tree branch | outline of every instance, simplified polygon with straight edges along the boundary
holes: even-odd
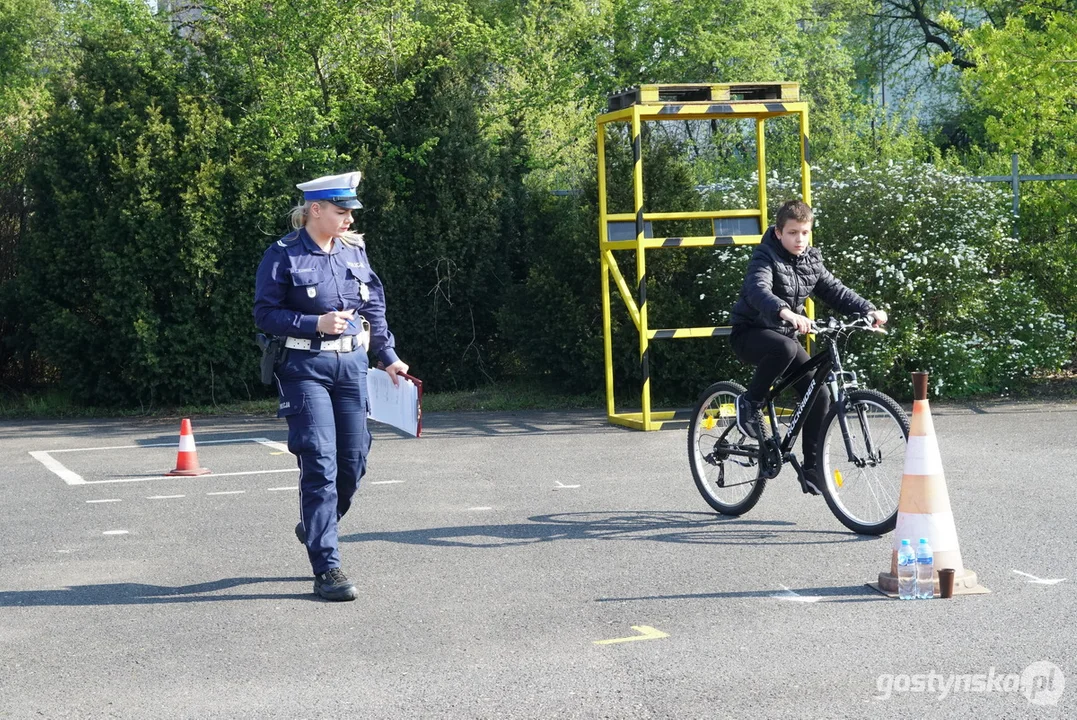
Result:
[[[915,18],[923,33],[925,44],[931,44],[935,45],[945,52],[950,53],[953,57],[951,64],[962,69],[968,69],[975,68],[977,64],[957,56],[952,45],[944,40],[940,35],[935,34],[935,30],[945,31],[942,27],[929,18],[924,11],[924,0],[913,0],[913,6],[915,10]]]
[[[322,93],[323,99],[324,112],[328,114],[330,110],[330,96],[327,84],[319,59],[318,54],[316,49],[311,49],[310,52],[314,65]]]
[[[933,46],[952,56],[950,63],[961,70],[977,68],[977,64],[960,55],[960,48],[946,37],[948,31],[930,17],[925,6],[927,0],[882,0],[883,10],[873,16],[879,19],[914,24],[919,28],[923,41],[923,47]]]

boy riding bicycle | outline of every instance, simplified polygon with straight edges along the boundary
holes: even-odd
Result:
[[[804,303],[813,293],[838,312],[848,315],[870,315],[875,326],[887,323],[887,314],[846,287],[825,268],[820,252],[809,244],[813,219],[813,210],[804,201],[792,200],[782,204],[777,213],[775,225],[767,230],[753,253],[740,294],[733,308],[730,341],[736,358],[757,368],[745,393],[737,399],[736,422],[742,434],[757,440],[765,437],[762,412],[763,399],[775,380],[787,371],[793,371],[809,360],[809,356],[794,336],[798,332],[806,335],[811,329],[811,320],[804,315]],[[815,439],[830,404],[828,394],[820,393],[805,419],[803,442],[805,492],[819,495]],[[796,391],[802,398],[812,379],[806,375],[795,384]]]

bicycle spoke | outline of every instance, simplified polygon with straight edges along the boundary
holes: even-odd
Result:
[[[692,473],[699,491],[713,508],[727,514],[740,514],[753,506],[763,486],[758,477],[758,463],[755,445],[741,434],[735,423],[735,402],[744,389],[731,383],[717,383],[702,396],[693,414],[689,429],[689,451]]]
[[[835,513],[847,526],[863,528],[862,532],[885,530],[895,515],[903,470],[906,439],[903,415],[892,400],[874,391],[855,391],[856,406],[849,408],[846,415],[850,442],[857,462],[849,459],[836,415],[826,429],[823,446],[823,459],[826,469],[826,488]],[[871,437],[874,458],[869,454],[866,440]]]

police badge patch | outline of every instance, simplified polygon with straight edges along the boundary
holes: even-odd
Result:
[[[367,284],[360,282],[360,296],[363,302],[369,301],[370,293],[369,288]]]
[[[307,289],[307,293],[309,298],[315,298],[317,293],[316,286],[309,286]]]

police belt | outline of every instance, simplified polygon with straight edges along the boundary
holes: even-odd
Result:
[[[292,337],[285,338],[285,347],[289,349],[317,352],[327,351],[346,352],[351,352],[362,348],[365,352],[369,347],[369,331],[364,329],[359,335],[345,335],[337,339],[327,340],[316,340]]]

